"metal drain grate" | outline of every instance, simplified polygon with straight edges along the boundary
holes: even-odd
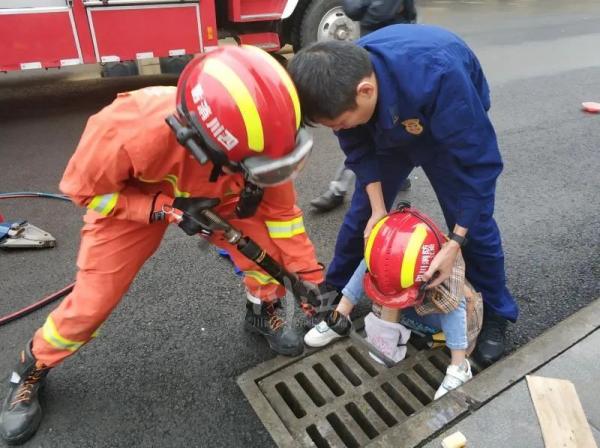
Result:
[[[353,344],[352,340],[345,339],[319,351],[308,354],[302,358],[285,362],[283,358],[272,360],[279,364],[270,369],[265,365],[251,371],[241,377],[238,382],[277,443],[281,446],[290,446],[291,440],[296,446],[315,447],[362,447],[392,428],[406,421],[431,404],[435,392],[442,381],[449,361],[449,353],[443,349],[421,350],[409,344],[406,358],[396,367],[389,369],[377,363],[364,351]],[[283,430],[288,433],[282,437]],[[474,374],[478,371],[475,365]]]

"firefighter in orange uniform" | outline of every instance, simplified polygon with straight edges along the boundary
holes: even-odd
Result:
[[[283,286],[236,250],[202,220],[202,210],[212,208],[264,248],[273,258],[310,285],[323,283],[322,267],[317,263],[314,248],[305,231],[301,210],[295,204],[295,191],[291,180],[300,171],[312,148],[312,139],[300,126],[300,109],[296,91],[286,72],[266,53],[254,47],[225,47],[193,60],[182,73],[177,87],[151,87],[119,95],[115,101],[90,119],[77,149],[66,169],[59,187],[78,204],[87,207],[77,263],[78,269],[75,288],[49,316],[24,350],[11,377],[10,389],[0,413],[0,436],[10,444],[23,443],[36,431],[41,419],[38,391],[50,370],[91,340],[126,292],[142,265],[158,248],[168,224],[174,221],[189,235],[201,233],[215,244],[228,250],[237,266],[244,271],[244,282],[247,290],[246,327],[263,335],[275,353],[298,356],[303,350],[302,335],[282,321],[276,311],[278,300],[285,296]]]

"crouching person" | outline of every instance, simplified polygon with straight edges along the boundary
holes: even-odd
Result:
[[[371,313],[365,319],[365,328],[369,342],[387,357],[396,362],[404,358],[411,329],[421,332],[434,334],[440,331],[444,333],[446,346],[451,350],[451,363],[447,369],[445,378],[434,396],[437,399],[473,378],[468,357],[473,350],[482,324],[483,306],[481,294],[475,292],[465,278],[465,265],[462,256],[458,255],[450,277],[438,286],[429,288],[423,277],[433,258],[440,250],[447,238],[429,218],[412,208],[405,207],[388,215],[378,222],[367,240],[364,258],[343,290],[343,297],[334,311],[329,312],[326,318],[305,335],[305,344],[314,347],[321,347],[341,337],[348,335],[350,328],[349,314],[361,298],[365,296],[373,301],[375,314]]]
[[[79,144],[65,171],[60,187],[76,204],[87,207],[77,265],[79,269],[74,289],[49,316],[22,350],[10,378],[9,389],[0,411],[0,437],[10,444],[21,444],[35,433],[43,416],[38,396],[50,368],[56,367],[96,337],[98,329],[117,306],[144,264],[158,248],[169,225],[176,223],[188,236],[202,235],[218,246],[227,250],[236,266],[243,270],[247,297],[244,322],[246,329],[261,334],[273,351],[281,355],[298,356],[304,349],[301,333],[283,321],[278,309],[286,289],[265,271],[230,244],[223,232],[213,229],[204,216],[208,209],[220,215],[258,244],[277,262],[309,285],[323,282],[322,268],[317,261],[314,248],[305,230],[302,213],[296,205],[296,194],[292,180],[303,167],[312,149],[312,139],[300,125],[301,117],[297,95],[289,76],[272,57],[255,47],[224,46],[193,59],[179,78],[178,87],[156,86],[119,94],[113,103],[90,118]],[[203,279],[194,277],[193,281],[202,287]]]

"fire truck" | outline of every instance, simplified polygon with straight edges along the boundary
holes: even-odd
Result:
[[[100,63],[106,76],[138,73],[136,61],[148,58],[160,58],[161,69],[167,72],[178,72],[192,55],[216,48],[219,39],[231,37],[239,43],[255,45],[274,53],[288,43],[296,50],[314,41],[322,39],[354,39],[360,34],[359,25],[346,17],[341,9],[341,0],[0,0],[0,71],[57,68],[81,64]]]

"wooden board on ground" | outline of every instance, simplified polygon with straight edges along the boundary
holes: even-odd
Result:
[[[530,393],[540,424],[546,448],[597,448],[583,409],[574,386],[571,381],[529,375],[526,377]]]

